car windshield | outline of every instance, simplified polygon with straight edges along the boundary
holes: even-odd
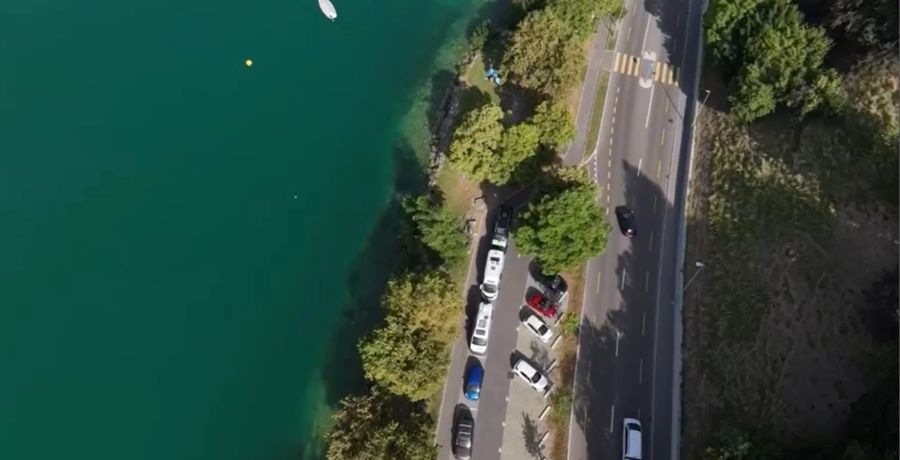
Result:
[[[548,331],[548,327],[544,325],[540,325],[537,330],[540,335],[543,335],[547,333]]]
[[[496,292],[497,289],[496,286],[489,284],[484,284],[483,287],[483,289],[485,292],[492,293]]]
[[[483,346],[487,344],[487,341],[484,339],[480,337],[473,337],[473,341],[472,339],[473,344],[481,346]]]
[[[537,383],[540,381],[541,377],[542,376],[538,373],[534,373],[531,378],[531,382],[536,384]]]

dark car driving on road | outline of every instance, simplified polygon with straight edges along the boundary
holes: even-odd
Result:
[[[634,212],[629,208],[625,206],[619,206],[615,208],[615,212],[620,230],[622,234],[632,239],[636,235],[635,220]]]

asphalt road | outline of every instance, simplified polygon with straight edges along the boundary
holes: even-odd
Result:
[[[468,352],[468,340],[472,331],[467,325],[466,334],[460,336],[454,346],[446,385],[443,394],[436,436],[440,451],[437,459],[454,459],[451,446],[453,425],[458,410],[469,410],[475,421],[475,430],[472,459],[481,460],[498,460],[501,456],[501,448],[511,376],[511,357],[516,347],[519,310],[524,303],[529,274],[529,258],[519,258],[514,241],[511,239],[506,255],[499,296],[494,303],[494,311],[487,352],[484,357],[477,357]],[[480,299],[478,285],[480,281],[497,209],[502,202],[518,210],[527,202],[529,190],[517,191],[502,189],[486,197],[487,216],[481,228],[476,256],[472,258],[467,290],[466,307],[468,318],[473,318]],[[475,360],[480,360],[485,371],[480,399],[476,402],[466,400],[462,393],[465,371]]]
[[[605,252],[588,263],[575,386],[575,399],[569,446],[569,460],[610,459],[622,457],[622,417],[636,417],[644,424],[643,459],[680,458],[680,294],[682,256],[680,241],[691,131],[699,64],[699,41],[702,0],[655,1],[631,0],[625,3],[628,12],[619,25],[615,52],[607,53],[607,70],[612,70],[595,154],[585,166],[601,188],[600,204],[610,210],[607,216],[614,229]],[[658,62],[675,67],[677,85],[655,82],[650,89],[639,86],[638,77],[615,71],[616,54],[640,57],[645,49],[656,53]],[[635,210],[637,235],[631,240],[621,235],[612,209],[623,204]],[[572,151],[566,161],[573,163]]]

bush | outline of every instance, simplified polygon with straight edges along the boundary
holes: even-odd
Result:
[[[549,98],[563,96],[582,75],[585,64],[585,58],[581,49],[581,42],[568,25],[549,10],[538,10],[528,14],[512,35],[509,46],[506,51],[503,65],[510,74],[510,81]]]

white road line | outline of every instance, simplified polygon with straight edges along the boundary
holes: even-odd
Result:
[[[642,162],[642,158],[640,158],[639,161],[637,173],[637,175],[639,178],[641,174]]]
[[[641,47],[642,52],[643,51],[645,46],[648,34],[649,28],[650,23],[653,17],[652,15],[648,15],[647,24],[646,22],[645,30]]]
[[[609,432],[612,433],[614,429],[614,424],[613,426],[614,420],[615,408],[614,403],[611,407],[610,420]]]
[[[618,94],[620,90],[620,87],[617,87],[616,90],[616,94]]]
[[[649,120],[652,106],[653,98],[653,93],[655,89],[655,85],[654,84],[651,88],[650,99],[648,105],[647,114],[645,122],[645,127],[646,129],[649,125]]]
[[[649,269],[646,273],[645,280],[645,292],[648,292],[649,290],[649,276],[650,274]]]
[[[654,233],[651,231],[648,248],[651,252],[653,247]]]
[[[643,358],[640,359],[639,376],[639,384],[643,383],[642,382],[643,366]]]
[[[620,290],[623,290],[624,288],[625,282],[627,275],[627,273],[623,267],[622,278],[621,283]]]
[[[621,336],[621,333],[617,331],[616,330],[616,334],[615,353],[615,357],[618,357],[619,345],[619,340]]]
[[[645,335],[646,321],[646,313],[643,313],[642,318],[642,324],[641,335],[643,336]]]

